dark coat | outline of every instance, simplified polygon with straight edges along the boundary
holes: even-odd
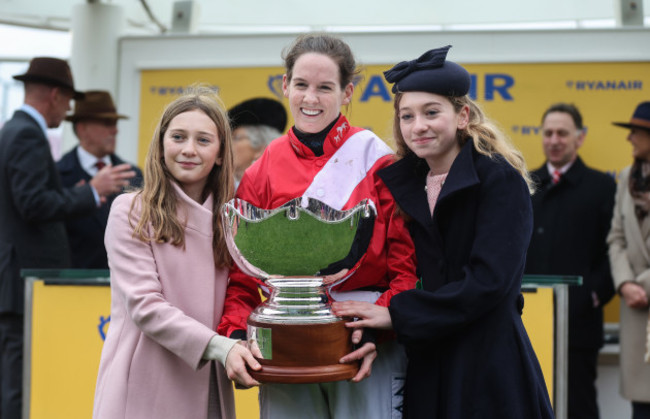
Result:
[[[13,313],[22,314],[24,310],[24,283],[20,275],[20,269],[33,268],[43,269],[47,268],[60,269],[70,267],[69,247],[63,220],[68,217],[92,211],[97,207],[90,185],[67,189],[62,187],[47,139],[36,121],[24,111],[16,111],[11,120],[6,123],[0,132],[0,313]]]
[[[117,194],[107,197],[107,202],[88,215],[70,218],[66,222],[66,228],[70,245],[72,267],[82,269],[108,269],[107,257],[104,242],[104,234],[111,205]],[[77,155],[76,147],[61,158],[56,164],[64,187],[72,187],[82,180],[89,182],[92,177],[82,168]],[[132,165],[132,169],[136,172],[136,176],[130,180],[130,187],[140,187],[142,183],[142,174],[139,168]],[[110,155],[112,166],[126,163],[116,155]]]
[[[526,252],[532,228],[532,210],[527,186],[520,175],[499,156],[492,159],[477,153],[470,139],[454,161],[440,194],[432,218],[428,205],[424,185],[428,168],[423,160],[411,155],[381,171],[380,175],[393,194],[398,205],[411,219],[409,226],[415,245],[422,288],[402,292],[392,298],[389,308],[397,338],[406,347],[408,362],[405,396],[405,418],[528,418],[551,418],[553,414],[543,376],[520,316],[524,301],[520,291]]]
[[[559,183],[554,185],[545,165],[531,173],[538,189],[532,198],[534,217],[534,229],[528,252],[525,274],[578,275],[583,276],[583,285],[569,287],[569,347],[599,349],[603,343],[603,315],[602,306],[610,300],[615,293],[610,268],[606,239],[612,219],[616,186],[613,177],[588,167],[578,158],[561,178]],[[594,307],[592,293],[596,293],[600,303],[599,307]]]

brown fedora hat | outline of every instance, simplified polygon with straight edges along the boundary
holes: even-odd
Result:
[[[26,82],[36,82],[59,87],[64,87],[73,91],[75,100],[83,98],[83,93],[75,90],[71,70],[67,62],[58,58],[46,57],[35,57],[30,62],[28,70],[25,74],[17,75],[13,76],[14,79]]]
[[[631,129],[632,128],[642,129],[650,132],[650,102],[642,102],[637,106],[629,123],[623,122],[613,122],[613,124],[617,126]]]
[[[128,119],[128,117],[117,113],[112,97],[108,91],[94,90],[96,91],[86,91],[83,99],[75,101],[74,113],[66,117],[66,121],[74,122],[91,119],[98,120],[105,120]]]

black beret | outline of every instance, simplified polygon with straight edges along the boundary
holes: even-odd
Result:
[[[228,115],[231,121],[231,126],[233,130],[240,126],[249,125],[266,125],[276,129],[283,134],[287,123],[287,114],[283,104],[276,100],[265,98],[253,98],[240,103],[228,110]]]
[[[466,95],[469,91],[470,85],[470,75],[463,67],[453,62],[445,60],[451,45],[427,51],[416,60],[400,62],[391,69],[384,72],[385,79],[390,83],[394,83],[392,90],[393,93],[413,91],[422,91],[452,97],[458,97]]]

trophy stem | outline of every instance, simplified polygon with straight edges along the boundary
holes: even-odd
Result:
[[[331,304],[322,277],[283,277],[267,279],[265,283],[270,288],[270,296],[267,301],[256,308],[251,315],[250,318],[256,321],[278,324],[295,324],[328,323],[342,320],[331,312]]]

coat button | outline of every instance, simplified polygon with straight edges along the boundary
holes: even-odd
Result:
[[[537,232],[537,234],[543,234],[544,232],[544,228],[542,227],[538,227]]]

